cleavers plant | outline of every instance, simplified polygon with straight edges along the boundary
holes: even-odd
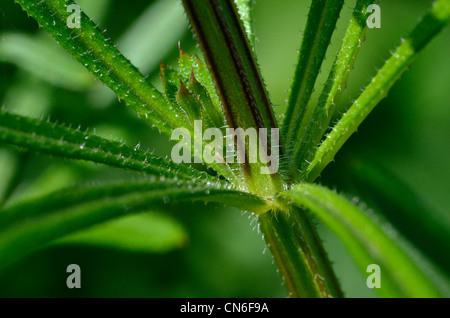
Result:
[[[1,110],[0,115],[0,143],[54,156],[94,162],[144,173],[146,179],[66,188],[41,197],[12,203],[4,202],[0,217],[0,269],[5,268],[34,251],[57,239],[123,215],[153,209],[162,210],[170,204],[182,202],[212,202],[235,206],[256,216],[259,230],[262,234],[278,268],[290,297],[344,297],[311,217],[316,217],[340,237],[364,274],[369,264],[378,264],[383,270],[383,287],[377,290],[383,297],[440,297],[441,292],[423,270],[392,236],[383,223],[375,220],[360,206],[331,190],[314,182],[340,149],[413,61],[421,50],[445,27],[450,17],[450,0],[437,0],[413,30],[405,37],[359,96],[334,125],[330,125],[365,36],[368,7],[374,0],[353,0],[353,12],[339,50],[317,103],[311,103],[316,82],[345,0],[312,0],[282,123],[277,120],[255,57],[251,0],[181,0],[204,57],[190,56],[180,46],[178,66],[160,65],[162,88],[161,92],[126,58],[85,13],[81,12],[80,28],[68,28],[67,20],[71,13],[66,10],[73,0],[15,0],[19,5],[65,49],[79,62],[154,128],[169,136],[175,128],[186,128],[191,135],[195,135],[194,120],[202,120],[204,129],[215,127],[225,132],[225,128],[280,128],[279,169],[276,173],[261,174],[267,162],[223,162],[204,163],[212,169],[204,170],[172,162],[140,149],[48,121],[33,119]],[[450,241],[447,221],[429,228],[436,232],[436,244]],[[450,265],[435,254],[427,255],[447,273]],[[270,150],[271,137],[261,141]],[[202,154],[193,149],[192,154],[200,158]]]

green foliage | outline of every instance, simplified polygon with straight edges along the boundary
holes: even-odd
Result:
[[[333,128],[325,141],[321,144],[314,157],[311,163],[305,171],[306,180],[311,181],[315,180],[325,166],[329,163],[340,148],[379,102],[383,98],[386,96],[389,90],[399,78],[407,69],[419,52],[447,23],[450,17],[450,5],[448,1],[437,1],[433,6],[431,10],[419,23],[414,29],[402,42],[397,48],[358,98]]]
[[[351,252],[360,268],[364,272],[369,264],[377,264],[387,273],[383,275],[383,284],[389,287],[380,289],[380,294],[385,297],[440,297],[439,293],[425,275],[423,275],[423,270],[417,267],[413,260],[395,243],[395,234],[388,227],[375,222],[375,216],[370,216],[355,205],[325,187],[312,184],[299,184],[281,195],[290,198],[296,203],[308,209],[320,218],[320,220],[337,234]]]
[[[136,252],[165,252],[186,245],[188,233],[172,218],[162,214],[170,209],[181,210],[180,204],[218,203],[248,211],[262,233],[290,297],[340,297],[345,296],[313,222],[315,216],[338,236],[365,275],[368,264],[379,264],[383,271],[382,288],[377,290],[383,297],[437,297],[442,295],[440,286],[436,287],[430,270],[416,263],[402,237],[409,240],[434,263],[448,272],[448,260],[439,256],[448,248],[449,219],[438,222],[435,217],[399,200],[395,204],[407,220],[419,217],[412,230],[398,219],[387,216],[385,221],[377,222],[366,211],[323,186],[313,184],[345,143],[388,92],[421,51],[446,25],[450,17],[450,0],[436,0],[430,10],[395,50],[356,100],[339,117],[337,108],[366,34],[367,7],[374,1],[362,0],[357,1],[323,89],[316,101],[313,93],[344,4],[344,0],[312,1],[290,90],[280,138],[280,170],[273,174],[262,174],[268,162],[205,163],[209,170],[203,172],[203,165],[185,166],[140,149],[140,143],[135,147],[65,126],[16,114],[9,110],[0,111],[0,142],[6,149],[0,153],[0,169],[9,171],[0,187],[2,202],[0,217],[0,269],[5,270],[35,251],[50,246],[84,245],[114,248]],[[271,129],[278,128],[274,110],[257,62],[252,0],[181,1],[204,57],[204,62],[195,54],[188,54],[179,46],[174,55],[169,48],[183,34],[183,26],[178,17],[180,7],[168,1],[160,1],[152,5],[123,35],[118,49],[83,11],[79,28],[67,28],[66,22],[70,14],[67,10],[72,0],[16,0],[79,64],[48,43],[48,38],[5,32],[0,48],[0,60],[12,64],[53,86],[89,94],[95,100],[105,98],[88,73],[80,68],[80,64],[134,110],[140,118],[168,136],[177,128],[186,128],[194,136],[194,121],[202,120],[204,128],[264,128],[269,130],[269,139],[258,139],[267,149],[271,147]],[[39,153],[76,161],[96,163],[136,173],[133,180],[120,176],[118,181],[112,181],[104,175],[97,177],[105,180],[99,185],[78,184],[83,177],[67,177],[76,184],[30,198],[13,195],[23,177],[20,166],[27,164],[29,153]],[[417,198],[372,169],[364,167],[359,170],[361,186],[357,189],[369,203],[380,209],[390,196]],[[138,134],[138,124],[120,111],[108,105],[105,110],[95,109],[97,115],[121,119]],[[158,73],[156,53],[164,57],[159,64],[161,90],[149,75]],[[41,108],[50,114],[48,95],[41,93]],[[84,164],[84,180],[91,172],[92,166]],[[390,227],[398,227],[400,240],[395,237]],[[424,235],[420,240],[414,234],[417,226]],[[178,56],[177,66],[164,65],[173,59]],[[153,31],[160,24],[165,24],[162,32]],[[339,119],[328,134],[332,119]],[[153,24],[151,32],[145,32],[151,19]],[[90,8],[101,16],[101,8]],[[428,248],[434,244],[438,246],[437,252]],[[142,45],[132,46],[135,41],[143,41]],[[45,182],[33,184],[35,189]]]
[[[181,165],[177,165],[152,154],[142,151],[138,146],[131,148],[121,143],[112,141],[90,134],[85,133],[77,129],[68,128],[47,122],[15,115],[0,110],[0,139],[3,143],[23,147],[44,153],[75,159],[80,159],[122,168],[145,172],[150,174],[163,176],[170,178],[178,177],[184,179],[215,180],[208,175]]]
[[[284,143],[289,152],[289,158],[298,164],[299,160],[298,161],[295,154],[302,145],[302,122],[308,112],[308,104],[321,66],[323,61],[344,2],[343,0],[322,0],[318,1],[312,1],[310,9],[296,68],[289,96],[288,106],[284,123],[283,124],[283,133]],[[292,169],[297,169],[297,165],[292,165]],[[298,171],[294,171],[295,176]]]
[[[232,203],[240,208],[257,211],[268,209],[262,199],[251,195],[215,185],[168,180],[166,181],[150,181],[127,183],[109,184],[105,186],[79,186],[55,192],[35,200],[22,201],[4,209],[0,217],[0,228],[2,232],[0,239],[0,249],[2,256],[0,268],[4,267],[50,242],[63,236],[129,213],[145,211],[149,206],[153,209],[159,209],[168,203],[199,200],[206,202]]]

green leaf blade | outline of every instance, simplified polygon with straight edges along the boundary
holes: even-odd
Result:
[[[341,188],[356,194],[370,206],[374,208],[396,227],[401,234],[412,243],[436,265],[450,276],[450,258],[443,251],[447,250],[450,239],[450,213],[442,213],[430,207],[421,196],[395,174],[369,158],[359,157],[341,159],[337,185]],[[354,189],[345,189],[345,182],[349,182]]]
[[[59,238],[124,215],[150,210],[163,209],[166,204],[201,201],[225,204],[261,213],[269,208],[265,201],[253,195],[235,190],[228,186],[223,187],[216,183],[196,183],[177,181],[143,181],[139,182],[125,182],[100,186],[80,186],[62,190],[36,199],[17,203],[2,210],[0,214],[0,252],[2,256],[0,260],[0,270],[34,251]]]
[[[171,108],[165,101],[161,93],[149,83],[146,79],[115,47],[103,34],[95,24],[81,11],[80,28],[68,28],[67,21],[72,12],[67,12],[67,7],[71,4],[75,4],[71,1],[49,0],[41,1],[37,3],[29,0],[16,0],[20,5],[42,26],[57,40],[59,44],[101,81],[115,92],[119,98],[123,100],[134,109],[140,116],[145,118],[164,133],[170,134],[172,127],[181,127],[181,121],[175,115]]]
[[[185,166],[175,164],[137,148],[132,148],[118,142],[108,140],[95,135],[89,134],[73,129],[47,122],[8,113],[0,111],[0,143],[9,144],[17,146],[47,154],[68,158],[85,160],[160,176],[171,178],[214,180],[218,179]]]
[[[282,135],[284,138],[284,144],[288,151],[288,156],[295,160],[294,155],[302,145],[302,122],[307,111],[309,101],[318,75],[338,19],[344,2],[343,0],[320,0],[312,2],[308,17],[306,28],[299,53],[298,60],[289,94],[288,105],[285,118],[282,129]],[[291,172],[294,176],[297,175],[297,170]]]
[[[291,191],[283,192],[282,196],[292,199],[295,203],[307,208],[331,229],[344,243],[360,268],[364,273],[370,264],[380,265],[382,276],[381,288],[376,290],[383,296],[388,297],[441,297],[440,293],[423,272],[415,263],[395,242],[389,231],[381,226],[355,205],[325,187],[311,184],[302,184],[294,186]]]
[[[427,13],[406,39],[403,39],[401,43],[358,98],[338,122],[316,152],[312,161],[308,166],[303,173],[303,180],[312,182],[319,176],[321,172],[334,158],[337,152],[374,108],[387,94],[389,90],[406,70],[417,56],[421,49],[440,31],[446,26],[450,18],[450,1],[446,0],[440,0],[435,2],[429,13]]]
[[[344,90],[349,76],[357,57],[367,29],[366,20],[369,14],[366,8],[375,0],[359,0],[356,4],[342,43],[322,92],[319,98],[318,104],[307,126],[305,133],[301,137],[300,143],[301,147],[298,147],[293,155],[296,160],[300,165],[299,170],[303,171],[308,163],[312,158],[315,152],[316,148],[329,125],[331,119],[334,113],[335,108],[339,101],[342,93]]]

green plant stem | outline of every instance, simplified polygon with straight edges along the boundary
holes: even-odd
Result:
[[[183,0],[187,14],[195,32],[209,69],[211,73],[230,128],[241,128],[245,130],[249,128],[269,128],[266,147],[270,148],[270,128],[276,128],[277,126],[266,90],[254,57],[233,0],[215,0],[207,1]],[[260,162],[250,164],[247,159],[241,165],[243,180],[247,185],[249,191],[265,196],[273,196],[279,186],[278,174],[261,175],[261,168],[267,165]],[[245,144],[246,154],[249,154],[248,143]]]
[[[284,212],[274,213],[269,212],[258,216],[259,225],[267,245],[282,276],[289,297],[317,298],[328,298],[343,297],[343,295],[329,261],[314,226],[306,213],[299,208],[293,207],[288,213]]]
[[[397,48],[358,98],[335,126],[316,152],[314,157],[311,163],[303,173],[303,180],[310,182],[314,181],[331,161],[342,146],[355,131],[362,122],[379,102],[382,99],[386,96],[389,90],[407,69],[420,52],[434,37],[439,32],[446,26],[450,17],[450,0],[437,0],[430,10],[408,36]]]
[[[240,24],[236,10],[231,0],[218,0],[208,1],[184,0],[183,2],[204,54],[226,113],[229,124],[233,127],[250,128],[275,128],[276,124],[272,111],[259,71]],[[258,216],[260,228],[279,268],[291,297],[338,297],[342,296],[331,268],[312,224],[306,215],[298,211],[292,211],[288,214],[289,208],[281,206],[282,212],[273,216],[272,211]],[[249,190],[263,197],[273,197],[282,187],[276,175],[260,175],[259,165],[244,167],[246,181],[250,180]]]

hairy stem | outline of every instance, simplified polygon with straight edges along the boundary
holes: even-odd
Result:
[[[190,21],[193,27],[211,73],[229,124],[232,128],[253,129],[266,128],[268,137],[265,147],[270,149],[271,129],[277,127],[270,102],[262,78],[246,36],[233,0],[216,0],[206,1],[182,0]],[[241,165],[243,180],[247,185],[250,191],[266,196],[273,196],[279,186],[277,172],[267,175],[260,173],[267,165],[259,161],[255,163],[249,161],[249,142],[245,142],[245,154],[238,150],[238,155],[246,156]],[[245,135],[236,130],[236,135],[244,141]]]
[[[310,219],[305,212],[299,208],[293,207],[288,213],[284,212],[274,214],[272,213],[266,213],[258,217],[260,228],[269,249],[279,270],[288,293],[289,297],[305,297],[309,298],[313,297],[326,298],[343,297],[343,295],[317,233]]]

